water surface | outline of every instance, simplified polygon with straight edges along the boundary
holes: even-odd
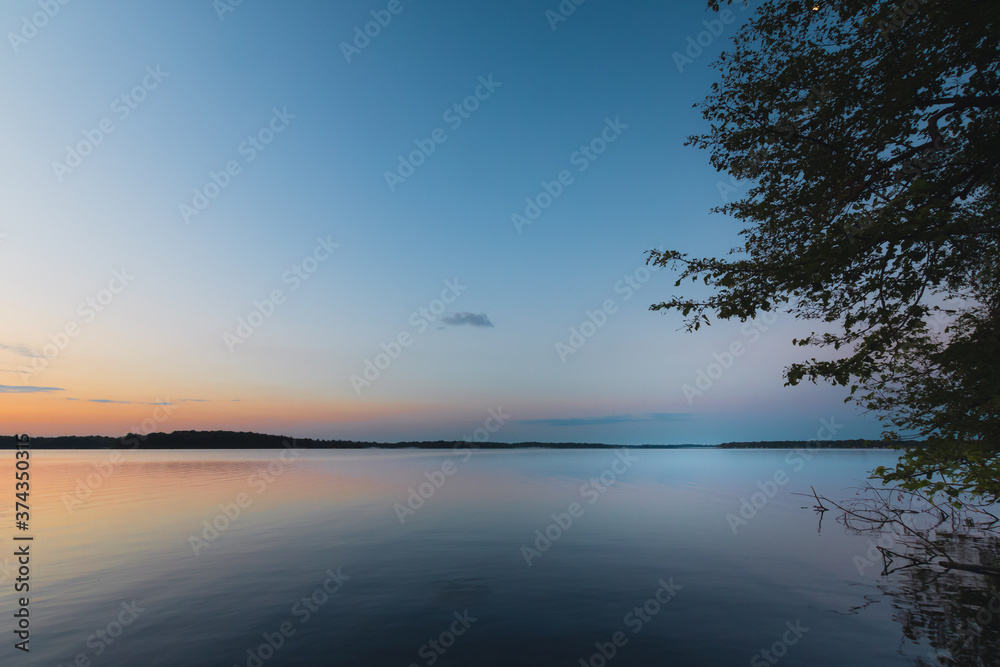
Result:
[[[821,528],[807,498],[792,495],[813,487],[830,497],[851,495],[870,469],[894,461],[892,452],[847,450],[812,452],[807,459],[789,451],[735,450],[539,450],[462,452],[365,450],[281,452],[124,452],[124,463],[109,463],[109,452],[34,452],[30,658],[13,649],[13,640],[0,645],[0,664],[229,665],[711,665],[784,665],[914,665],[934,651],[927,636],[948,602],[917,585],[923,607],[899,592],[915,584],[908,575],[880,576],[881,566],[859,569],[857,558],[869,551],[868,537],[849,534],[828,515]],[[3,569],[2,608],[14,608],[10,569]],[[3,526],[12,524],[6,505]]]

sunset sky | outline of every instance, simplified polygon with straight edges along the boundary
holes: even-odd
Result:
[[[347,440],[465,439],[493,415],[491,440],[624,443],[714,443],[728,440],[811,439],[834,417],[840,438],[879,437],[878,422],[843,403],[843,391],[825,386],[783,387],[782,367],[810,352],[789,343],[811,327],[781,314],[772,324],[720,322],[696,334],[683,333],[680,315],[649,312],[649,305],[679,293],[666,271],[648,273],[644,254],[655,247],[716,256],[738,244],[739,223],[709,211],[748,187],[714,171],[705,152],[682,144],[705,126],[693,104],[703,98],[716,75],[709,65],[747,13],[735,7],[726,24],[701,1],[612,3],[546,0],[277,2],[216,0],[71,2],[10,0],[0,5],[3,154],[0,158],[0,422],[5,433],[118,435],[154,424],[157,430],[228,429]],[[686,392],[715,362],[728,365],[700,395]],[[728,360],[734,342],[743,353]]]

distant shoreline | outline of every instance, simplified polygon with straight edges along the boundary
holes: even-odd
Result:
[[[121,437],[99,436],[73,436],[31,437],[31,448],[37,450],[115,450],[128,449],[151,450],[236,450],[279,449],[289,446],[305,449],[334,450],[382,449],[389,450],[419,449],[426,450],[459,449],[508,450],[527,449],[647,449],[859,449],[890,450],[897,446],[918,446],[920,442],[889,443],[879,440],[833,440],[732,442],[713,445],[673,444],[620,445],[596,443],[557,443],[527,442],[515,443],[448,441],[407,441],[392,443],[301,438],[245,432],[215,431],[179,431],[170,433],[152,433],[145,436],[130,434]],[[0,449],[16,449],[14,436],[0,439]]]

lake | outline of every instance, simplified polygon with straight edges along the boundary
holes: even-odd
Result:
[[[892,451],[705,450],[310,451],[290,449],[279,451],[125,451],[121,462],[106,451],[32,451],[31,656],[13,648],[11,614],[5,613],[0,665],[207,665],[257,667],[264,665],[567,665],[936,665],[930,656],[952,639],[945,631],[987,602],[973,575],[927,575],[911,569],[883,578],[881,561],[868,567],[869,536],[849,534],[830,511],[822,519],[811,509],[810,486],[830,498],[850,497],[871,468],[895,461]],[[15,609],[12,547],[0,559],[2,609]],[[977,653],[996,647],[996,618],[961,639]],[[949,664],[998,664],[986,655]],[[3,503],[3,525],[12,526],[11,504]],[[12,453],[2,466],[11,479]]]

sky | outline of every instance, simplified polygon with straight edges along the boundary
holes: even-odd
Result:
[[[709,210],[743,194],[750,185],[713,170],[706,153],[683,142],[708,128],[695,107],[718,75],[710,66],[754,6],[717,16],[699,0],[671,2],[384,0],[326,2],[246,0],[118,1],[9,0],[0,5],[3,154],[0,159],[0,420],[6,433],[73,435],[201,429],[249,430],[303,437],[386,441],[445,440],[702,444],[741,440],[879,437],[879,422],[843,401],[843,390],[825,386],[784,387],[782,368],[813,353],[790,344],[811,327],[784,313],[758,322],[721,321],[697,333],[685,333],[681,315],[648,310],[676,294],[699,294],[695,284],[676,289],[670,270],[649,271],[644,260],[649,249],[677,249],[699,256],[718,256],[739,244],[739,222]]]

